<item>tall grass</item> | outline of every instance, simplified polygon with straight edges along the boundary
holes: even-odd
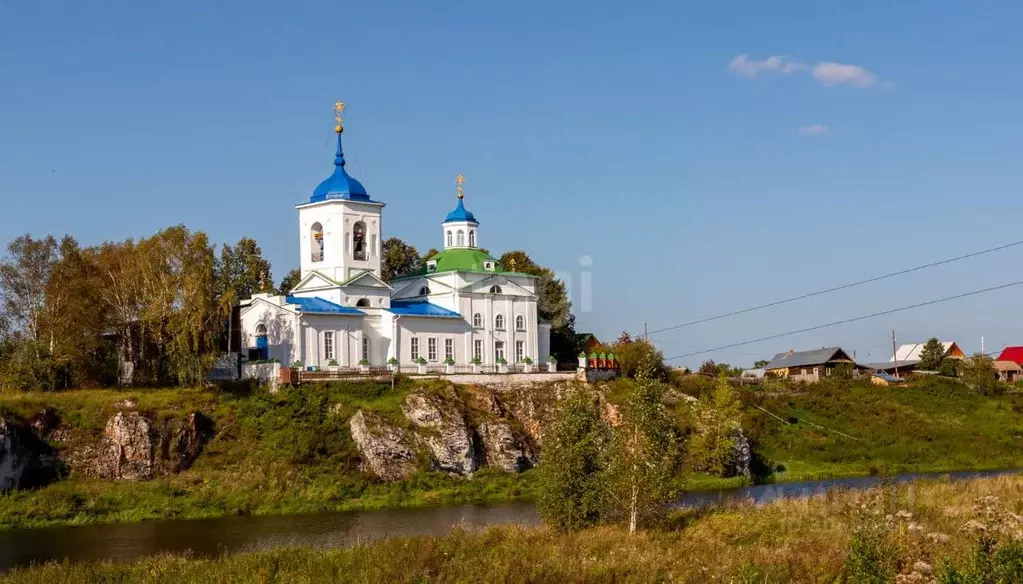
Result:
[[[1023,511],[1023,477],[1001,477],[961,482],[938,480],[858,492],[836,492],[804,500],[782,500],[760,507],[740,505],[712,510],[684,512],[665,518],[662,526],[631,536],[620,527],[606,526],[564,535],[539,527],[505,526],[479,531],[458,530],[444,537],[395,538],[347,549],[322,550],[292,549],[233,555],[212,559],[165,556],[127,563],[58,564],[17,570],[0,579],[0,583],[120,582],[216,583],[225,582],[862,582],[899,580],[906,582],[1018,582],[1023,562],[1019,514]]]

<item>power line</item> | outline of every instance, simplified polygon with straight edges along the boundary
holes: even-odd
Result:
[[[858,286],[914,272],[971,258],[1017,246],[1023,245],[1023,239],[1000,246],[918,266],[846,284],[759,305],[675,325],[649,331],[648,335],[669,331],[726,318],[817,296]]]
[[[1016,286],[1023,285],[1023,281],[1014,282],[964,293],[893,309],[886,310],[814,326],[762,337],[755,339],[726,345],[719,347],[692,352],[667,358],[666,360],[674,360],[707,353],[719,351],[794,335],[850,323],[904,311],[921,307],[977,295]]]

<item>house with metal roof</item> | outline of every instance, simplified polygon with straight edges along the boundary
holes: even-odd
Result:
[[[998,357],[996,361],[1010,361],[1023,366],[1023,346],[1011,346],[1005,348]]]
[[[844,365],[855,367],[854,360],[842,349],[838,347],[827,347],[815,350],[795,352],[791,350],[775,355],[764,368],[767,376],[806,382],[816,382],[832,375],[837,367]]]
[[[239,319],[242,353],[252,360],[275,359],[288,364],[299,362],[305,367],[383,365],[395,362],[410,366],[418,362],[495,365],[500,363],[545,362],[550,352],[550,324],[538,319],[536,276],[508,270],[480,246],[480,222],[464,203],[464,176],[456,176],[457,204],[441,221],[442,250],[426,260],[422,268],[386,282],[382,279],[383,203],[370,196],[365,186],[347,172],[341,137],[343,103],[335,107],[337,144],[332,175],[318,184],[307,201],[297,204],[301,279],[286,297],[260,293],[240,303]]]
[[[898,347],[893,356],[889,361],[912,362],[918,363],[920,361],[926,342],[914,343],[904,344]],[[963,359],[966,355],[954,341],[942,341],[941,343],[944,350],[944,358]]]

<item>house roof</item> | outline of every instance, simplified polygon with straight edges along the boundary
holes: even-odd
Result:
[[[1014,346],[1012,347],[1006,347],[1002,352],[997,359],[999,361],[1012,361],[1019,364],[1023,364],[1023,346]]]
[[[838,347],[829,347],[810,351],[788,352],[776,354],[764,369],[771,370],[792,367],[799,367],[813,365],[818,365],[837,360],[843,360],[852,362],[852,360],[845,351]]]
[[[431,303],[424,299],[417,300],[393,300],[389,309],[390,312],[403,316],[408,316],[450,318],[462,318],[462,316],[458,313]]]
[[[891,361],[877,362],[861,364],[862,367],[869,370],[878,371],[886,371],[893,370],[896,368],[911,368],[916,366],[919,362],[919,360],[910,360],[906,361],[901,361],[895,362]]]
[[[286,304],[297,305],[300,312],[308,314],[327,314],[350,315],[360,316],[366,314],[362,311],[354,308],[342,306],[324,299],[315,297],[308,297],[286,296]]]
[[[1002,372],[1007,371],[1023,371],[1023,367],[1020,366],[1017,362],[1009,360],[995,360],[993,363],[994,368],[998,371]]]
[[[921,360],[922,351],[927,342],[922,343],[902,344],[896,351],[895,356],[889,361],[917,361]],[[948,354],[950,350],[955,343],[950,341],[941,341],[945,354]]]

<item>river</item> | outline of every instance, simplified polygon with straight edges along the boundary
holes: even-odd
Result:
[[[168,520],[123,524],[97,524],[0,531],[0,571],[46,561],[126,560],[159,553],[190,553],[202,557],[283,547],[341,547],[388,537],[419,535],[441,535],[457,527],[474,528],[511,523],[534,524],[540,522],[535,507],[529,503],[511,503],[487,506],[466,505],[426,508],[272,516],[250,516],[189,520]],[[832,488],[866,488],[882,481],[907,482],[915,479],[949,476],[954,480],[1020,472],[1016,470],[1001,470],[925,474],[915,473],[886,478],[866,477],[761,485],[725,490],[687,493],[677,505],[697,507],[737,500],[750,500],[765,504],[780,497],[804,497],[822,493]]]

